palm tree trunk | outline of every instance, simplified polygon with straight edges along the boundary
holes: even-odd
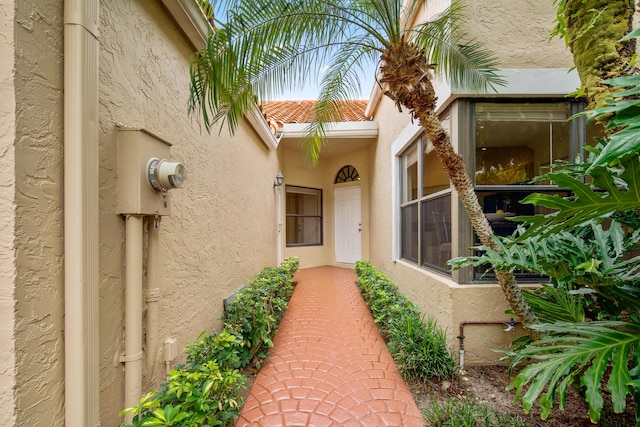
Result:
[[[501,250],[492,239],[493,231],[480,205],[471,179],[468,174],[463,158],[454,150],[449,137],[435,113],[436,95],[430,79],[432,67],[428,64],[424,55],[412,45],[403,42],[390,46],[382,56],[381,83],[388,83],[388,90],[384,93],[393,100],[399,108],[407,108],[414,118],[419,119],[436,151],[442,164],[459,196],[466,210],[472,225],[482,244],[496,251]],[[524,325],[539,324],[538,319],[524,299],[512,273],[505,271],[498,271],[497,276],[504,295],[515,314]],[[537,338],[535,331],[529,330],[531,337]]]

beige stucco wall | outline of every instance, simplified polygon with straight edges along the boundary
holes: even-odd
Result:
[[[15,53],[14,40],[10,37],[0,37],[0,70],[0,179],[3,184],[0,188],[0,219],[0,408],[0,425],[11,425],[15,422],[14,399],[15,372],[14,321],[15,268],[14,259],[14,218],[12,214],[14,205],[15,185],[14,169],[15,153],[14,145],[15,113],[14,59]],[[8,35],[14,32],[14,16],[13,3],[3,1],[0,5],[0,34]]]
[[[176,338],[180,349],[204,330],[211,332],[219,330],[223,299],[248,282],[261,268],[276,264],[275,194],[272,183],[278,169],[278,159],[275,150],[269,150],[244,120],[232,140],[225,129],[219,136],[216,127],[210,136],[199,124],[197,116],[189,117],[186,110],[189,84],[188,69],[192,47],[158,2],[133,1],[101,3],[100,102],[100,188],[101,330],[101,396],[103,425],[113,425],[121,408],[123,380],[121,364],[115,362],[122,351],[124,221],[116,212],[116,124],[146,129],[172,144],[171,157],[185,164],[188,174],[185,188],[171,191],[172,215],[162,219],[160,233],[161,244],[158,283],[151,285],[161,290],[159,339]],[[158,383],[162,378],[164,366],[159,362],[148,372]]]
[[[15,11],[13,36],[15,45],[15,105],[16,111],[14,133],[15,160],[14,165],[15,187],[14,210],[3,211],[3,215],[15,212],[15,283],[14,336],[16,425],[43,426],[59,426],[64,424],[64,386],[63,321],[64,310],[63,259],[62,163],[63,127],[62,81],[63,77],[62,48],[62,2],[48,0],[9,2]]]
[[[466,13],[468,17],[465,28],[469,36],[480,43],[495,54],[498,68],[568,68],[573,67],[572,59],[562,40],[558,37],[550,38],[556,15],[554,2],[546,0],[521,1],[515,2],[508,0],[474,0],[468,2]]]
[[[187,165],[188,174],[185,189],[171,191],[172,216],[162,218],[160,231],[161,248],[156,287],[160,289],[158,339],[176,338],[178,350],[205,330],[211,333],[221,328],[222,300],[247,283],[262,267],[276,265],[275,192],[271,183],[280,166],[277,153],[266,146],[246,121],[242,121],[234,138],[225,131],[209,135],[187,111],[191,45],[160,2],[127,1],[100,3],[99,126],[100,150],[99,223],[100,311],[100,379],[101,425],[118,425],[123,402],[123,367],[119,360],[123,350],[125,243],[123,218],[116,213],[117,165],[117,130],[119,125],[146,129],[172,144],[170,157]],[[2,185],[0,189],[0,247],[0,337],[3,346],[0,355],[0,425],[64,426],[64,344],[63,116],[63,2],[55,0],[0,2],[0,141]],[[161,353],[156,364],[145,368],[145,386],[158,386],[164,371]],[[185,360],[181,354],[173,363]]]

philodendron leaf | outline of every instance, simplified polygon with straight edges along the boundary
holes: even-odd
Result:
[[[599,267],[602,263],[602,261],[598,260],[592,258],[592,259],[589,260],[576,266],[577,267],[574,268],[583,270],[586,272],[592,273],[599,274]]]
[[[626,99],[637,95],[640,91],[640,75],[634,74],[606,80],[602,82],[620,90],[613,94],[613,99],[608,100],[608,106],[581,113],[580,115],[586,115],[589,121],[614,114],[607,125],[607,129],[620,129],[611,134],[607,143],[599,154],[592,160],[587,172],[591,172],[596,168],[617,162],[620,158],[629,153],[640,153],[640,124],[637,119],[640,99]]]
[[[618,322],[602,322],[539,324],[530,327],[548,333],[545,337],[510,353],[514,357],[513,365],[530,358],[533,362],[522,369],[507,388],[516,390],[516,402],[522,396],[523,407],[528,412],[536,400],[540,397],[542,410],[541,417],[546,418],[553,404],[553,396],[557,395],[562,403],[571,378],[579,377],[581,385],[585,386],[585,397],[589,407],[589,416],[594,423],[599,420],[603,402],[601,386],[605,372],[610,368],[610,378],[606,386],[611,393],[614,412],[622,412],[626,406],[627,394],[635,394],[637,384],[630,373],[637,370],[637,359],[631,356],[640,350],[640,325],[636,323]],[[527,391],[521,395],[526,387]]]
[[[616,212],[621,212],[640,209],[640,157],[636,154],[623,157],[620,165],[625,168],[621,178],[625,185],[621,188],[619,180],[615,180],[606,168],[600,167],[593,170],[590,174],[593,178],[593,186],[564,173],[550,173],[545,175],[560,187],[570,190],[573,194],[569,197],[535,193],[528,196],[521,202],[545,207],[556,211],[545,215],[523,216],[511,218],[529,225],[526,232],[521,235],[519,241],[534,236],[545,237],[569,227],[581,226],[591,219],[600,219],[609,217]]]

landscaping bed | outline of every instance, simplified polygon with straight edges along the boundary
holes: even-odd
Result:
[[[505,366],[466,367],[464,371],[457,370],[450,350],[446,348],[445,335],[429,317],[422,317],[422,325],[415,325],[417,307],[401,294],[393,282],[367,262],[357,262],[356,272],[359,278],[358,286],[399,368],[411,390],[414,398],[429,427],[526,427],[572,427],[593,426],[588,416],[588,407],[573,389],[568,389],[565,410],[554,409],[546,420],[541,420],[539,407],[535,406],[526,414],[521,403],[514,403],[515,391],[506,389],[515,374]],[[614,414],[610,411],[605,411],[598,425],[608,427],[626,427],[636,425],[631,405],[623,414]]]

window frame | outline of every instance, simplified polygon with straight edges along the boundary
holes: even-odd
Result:
[[[539,185],[531,184],[478,185],[476,181],[477,161],[477,127],[476,105],[484,103],[519,104],[529,104],[538,103],[542,104],[557,103],[569,103],[569,118],[584,109],[584,102],[558,98],[512,98],[508,99],[500,98],[485,98],[483,99],[469,99],[470,109],[467,123],[460,121],[459,126],[467,125],[471,131],[468,136],[469,141],[461,141],[461,144],[466,144],[470,147],[466,161],[472,166],[472,178],[474,186],[474,190],[478,195],[484,192],[506,193],[511,192],[562,192],[567,190],[556,185],[548,184]],[[582,116],[569,121],[569,160],[573,161],[579,153],[584,156],[585,152],[582,147],[586,142],[586,122]],[[481,278],[481,269],[474,268],[470,275],[470,283],[496,283],[497,279],[493,273]],[[518,280],[524,283],[531,282],[539,283],[542,279],[539,275],[518,275]],[[471,247],[479,244],[473,230],[470,237]],[[458,218],[459,222],[463,218]]]
[[[306,242],[300,243],[287,243],[287,234],[289,231],[288,227],[285,227],[285,243],[286,247],[297,247],[318,246],[322,246],[324,241],[324,228],[323,213],[324,209],[323,202],[323,189],[318,188],[286,184],[285,187],[285,224],[288,224],[288,218],[317,218],[319,222],[318,230],[319,228],[319,242],[307,243]],[[291,189],[314,190],[312,191],[317,191],[318,205],[318,215],[294,214],[288,212],[287,207],[288,209],[287,197]]]
[[[423,227],[424,221],[424,207],[426,203],[442,198],[448,198],[451,205],[453,191],[450,181],[448,188],[424,195],[424,156],[425,146],[429,143],[427,134],[423,130],[409,140],[395,156],[398,167],[396,176],[400,192],[397,205],[398,217],[398,254],[398,258],[421,268],[451,276],[451,271],[443,266],[439,267],[426,261],[424,254],[426,247]],[[417,243],[417,253],[415,259],[404,252],[405,244],[405,232],[404,213],[406,209],[410,209],[415,206],[417,229],[413,238]],[[407,166],[406,157],[415,150],[417,169],[417,185],[415,198],[407,197]],[[449,220],[449,237],[452,233],[452,218]],[[450,205],[449,213],[453,211]]]

